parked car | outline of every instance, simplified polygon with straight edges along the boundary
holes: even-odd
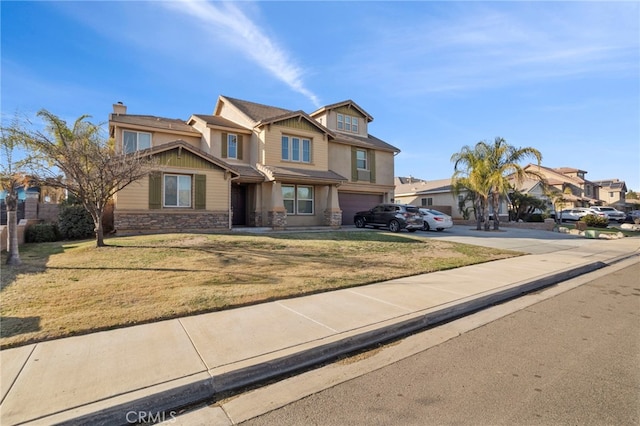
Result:
[[[637,220],[640,224],[640,210],[632,210],[626,214],[624,221],[624,223],[628,223],[635,224]]]
[[[561,221],[578,221],[583,217],[587,215],[591,214],[602,217],[606,217],[605,213],[595,211],[591,208],[577,207],[579,208],[565,209],[560,212]]]
[[[419,211],[422,215],[424,223],[422,230],[427,231],[433,229],[440,231],[453,227],[453,222],[452,217],[446,214],[436,210],[432,209],[420,208]]]
[[[596,206],[591,207],[592,210],[603,213],[608,217],[609,221],[615,221],[619,223],[623,223],[626,216],[624,212],[618,210],[612,207]]]
[[[412,205],[396,204],[380,204],[367,211],[357,212],[354,216],[354,223],[357,228],[363,228],[366,226],[371,226],[375,228],[384,227],[388,227],[391,232],[398,232],[402,229],[407,229],[410,233],[423,228],[423,220],[418,208]]]

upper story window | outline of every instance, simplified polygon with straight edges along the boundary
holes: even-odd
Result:
[[[362,170],[368,170],[367,151],[358,149],[356,152],[356,163],[357,169]]]
[[[283,161],[288,161],[310,163],[311,161],[311,140],[309,139],[283,135],[281,141],[281,157]]]
[[[237,135],[233,134],[228,134],[227,137],[227,158],[233,158],[237,159],[238,157],[238,139]]]
[[[358,118],[353,116],[337,113],[337,124],[336,126],[338,130],[344,130],[349,132],[358,133]]]
[[[123,133],[123,151],[125,154],[130,153],[141,150],[147,149],[151,147],[151,134],[144,132],[128,131],[124,130]]]

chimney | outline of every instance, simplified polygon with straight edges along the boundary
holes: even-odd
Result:
[[[124,103],[120,101],[115,104],[113,104],[113,110],[114,114],[119,115],[125,115],[127,111],[127,107],[123,104]]]

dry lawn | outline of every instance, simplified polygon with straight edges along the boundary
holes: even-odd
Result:
[[[233,235],[171,234],[114,238],[106,241],[111,246],[97,249],[93,241],[28,244],[21,248],[22,265],[13,269],[4,265],[6,257],[2,257],[0,347],[4,348],[72,335],[247,305],[277,299],[371,283],[399,277],[447,269],[514,256],[518,253],[419,238],[408,234],[394,234],[376,231],[354,232],[326,232],[259,235]]]

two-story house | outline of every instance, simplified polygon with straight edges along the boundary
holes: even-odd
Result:
[[[626,202],[626,195],[627,189],[625,181],[621,181],[618,179],[608,179],[606,180],[602,180],[594,181],[594,183],[600,187],[600,199],[608,205],[613,205],[624,206]]]
[[[309,114],[227,97],[219,96],[212,115],[195,114],[185,121],[145,115],[130,115],[123,104],[116,104],[109,120],[110,133],[121,153],[137,151],[153,156],[155,164],[149,176],[115,194],[114,225],[118,232],[202,231],[244,226],[283,228],[309,226],[339,227],[343,224],[351,224],[354,212],[393,198],[394,155],[400,152],[397,148],[369,134],[368,127],[373,118],[352,100],[326,106]]]

